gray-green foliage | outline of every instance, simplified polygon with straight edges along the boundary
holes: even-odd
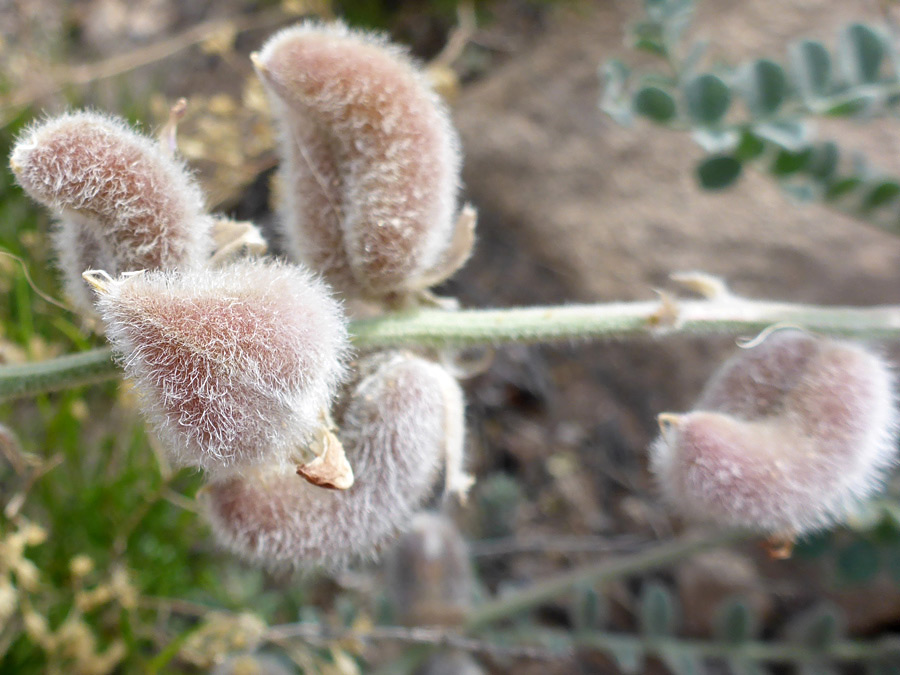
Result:
[[[891,231],[900,232],[900,179],[869,165],[864,157],[841,148],[835,141],[815,138],[814,117],[840,117],[864,120],[895,114],[900,106],[900,59],[889,29],[855,22],[842,28],[833,46],[805,38],[788,45],[785,53],[730,66],[705,67],[705,43],[685,44],[684,35],[693,8],[693,0],[645,0],[645,17],[629,28],[631,46],[659,57],[660,68],[635,74],[621,61],[608,62],[601,70],[604,86],[601,108],[624,125],[639,117],[672,129],[688,131],[707,154],[694,169],[700,186],[717,191],[734,185],[748,165],[773,177],[791,196],[802,201],[818,200]]]
[[[662,584],[655,582],[650,582],[644,587],[640,600],[640,616],[641,632],[649,639],[660,638],[672,634],[677,626],[677,610],[675,598],[669,590]]]
[[[890,672],[900,654],[900,646],[890,637],[866,644],[850,641],[844,638],[846,620],[839,608],[827,603],[817,604],[796,616],[778,639],[760,639],[761,619],[753,605],[740,595],[726,598],[717,609],[713,638],[697,639],[680,635],[677,619],[682,610],[677,598],[662,582],[650,581],[645,583],[635,602],[635,618],[640,630],[633,634],[604,631],[602,624],[593,629],[580,628],[575,634],[575,643],[602,651],[624,674],[646,672],[649,659],[663,663],[668,671],[676,675],[713,672],[729,672],[735,675],[755,675],[769,672],[773,665],[790,665],[791,672],[824,674],[837,671],[841,664],[865,665],[872,673]]]
[[[624,673],[642,673],[651,659],[663,663],[668,671],[677,675],[711,672],[708,665],[715,663],[719,672],[749,675],[769,673],[774,665],[791,665],[790,672],[823,674],[840,671],[841,665],[854,664],[869,673],[892,673],[900,662],[900,645],[894,636],[884,635],[868,644],[847,639],[847,619],[839,607],[823,601],[815,604],[796,614],[772,636],[765,636],[758,605],[739,593],[725,599],[715,610],[711,636],[705,640],[684,636],[679,620],[685,610],[669,585],[660,579],[646,580],[631,603],[636,631],[628,634],[610,631],[611,613],[599,610],[605,606],[603,594],[590,584],[573,588],[571,612],[575,643],[601,650]],[[796,558],[829,588],[846,590],[890,580],[900,584],[900,511],[894,502],[886,499],[873,502],[854,519],[847,530],[811,536],[797,543]]]

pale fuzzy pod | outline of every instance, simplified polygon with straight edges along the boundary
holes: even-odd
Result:
[[[800,330],[780,330],[772,333],[761,342],[751,348],[740,350],[717,370],[706,385],[694,407],[698,410],[713,410],[746,418],[754,418],[775,414],[783,407],[786,393],[793,388],[805,372],[808,362],[818,352],[820,340]]]
[[[268,40],[256,60],[257,69],[271,97],[281,136],[283,195],[281,226],[293,255],[321,273],[343,293],[372,297],[422,288],[427,274],[443,260],[454,233],[460,165],[459,141],[446,109],[418,67],[403,50],[370,33],[354,31],[341,24],[322,24],[309,22],[283,30]]]
[[[244,260],[221,268],[169,273],[156,271],[133,275],[109,283],[97,302],[109,336],[141,398],[143,409],[178,465],[197,466],[216,474],[263,463],[290,464],[320,425],[343,374],[348,341],[342,310],[325,285],[300,267],[254,260]]]
[[[287,469],[260,469],[211,483],[203,492],[206,510],[216,536],[226,548],[248,560],[272,567],[334,566],[376,554],[396,533],[409,527],[413,514],[433,491],[441,465],[448,453],[447,440],[454,427],[463,427],[463,417],[457,381],[440,366],[410,354],[391,352],[364,358],[360,365],[360,374],[337,417],[338,434],[355,475],[354,485],[346,490],[329,490],[314,486]]]
[[[896,462],[897,418],[893,378],[889,367],[881,358],[853,343],[817,338],[797,332],[777,332],[755,347],[735,357],[710,381],[695,410],[684,415],[661,415],[662,434],[651,447],[651,466],[669,503],[689,517],[790,537],[837,523],[881,486],[887,470]]]
[[[20,185],[35,200],[53,210],[60,219],[54,242],[69,293],[82,311],[92,313],[92,298],[83,285],[80,273],[99,264],[113,276],[133,270],[188,268],[201,266],[209,255],[211,219],[205,213],[203,195],[183,164],[165,152],[157,140],[139,134],[120,118],[83,111],[65,114],[34,125],[19,138],[9,161]]]

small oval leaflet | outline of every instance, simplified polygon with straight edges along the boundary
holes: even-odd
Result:
[[[842,37],[842,47],[841,54],[842,64],[850,77],[859,83],[872,83],[878,81],[882,64],[886,51],[883,39],[872,27],[859,23],[848,26]]]
[[[720,155],[708,158],[701,162],[697,169],[697,176],[702,187],[708,190],[716,190],[726,188],[736,181],[742,172],[742,163],[730,155]]]
[[[821,42],[805,40],[793,45],[790,52],[793,74],[803,94],[810,97],[826,97],[830,91],[831,75],[831,59],[827,49]]]
[[[702,124],[714,124],[720,121],[727,111],[731,102],[731,91],[727,84],[718,76],[709,73],[700,75],[689,82],[684,90],[689,113],[694,120]]]
[[[657,582],[650,582],[645,587],[641,595],[640,612],[641,631],[648,637],[660,637],[671,634],[675,629],[677,612],[676,601],[669,589]]]
[[[782,67],[773,61],[766,59],[760,59],[751,64],[748,91],[748,103],[755,114],[762,115],[769,115],[777,111],[784,101],[787,89],[787,77]]]
[[[672,96],[661,88],[653,86],[647,86],[638,91],[634,99],[634,109],[640,114],[658,123],[665,123],[674,118],[676,113],[676,105]]]

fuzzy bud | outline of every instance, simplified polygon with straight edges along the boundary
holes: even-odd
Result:
[[[33,126],[18,140],[9,162],[21,186],[32,198],[51,209],[60,220],[53,242],[68,293],[81,311],[91,315],[94,298],[80,275],[87,269],[103,269],[115,276],[128,271],[199,267],[209,256],[211,219],[205,213],[203,195],[183,164],[166,152],[158,141],[138,134],[122,119],[85,111],[66,114]]]
[[[280,226],[293,255],[322,274],[340,291],[355,296],[375,298],[422,289],[436,282],[433,271],[439,268],[446,277],[460,266],[469,252],[460,240],[474,224],[473,217],[461,218],[458,234],[455,215],[461,161],[458,138],[447,111],[419,68],[402,49],[373,34],[351,30],[339,23],[325,25],[309,22],[283,30],[269,40],[254,61],[258,73],[267,87],[281,134],[283,197]]]
[[[147,272],[104,282],[94,279],[102,291],[98,303],[108,335],[141,397],[142,407],[178,465],[193,466],[220,473],[241,466],[290,463],[318,429],[344,372],[343,362],[348,348],[345,321],[340,307],[323,284],[299,267],[248,260],[220,268],[181,273]]]
[[[683,415],[660,414],[661,436],[651,445],[651,466],[669,502],[689,517],[752,529],[789,540],[800,534],[834,525],[879,488],[888,468],[895,462],[897,421],[893,381],[889,367],[879,357],[853,343],[818,338],[796,331],[779,331],[728,361],[711,379],[693,411]]]
[[[90,557],[85,554],[78,554],[71,559],[69,563],[69,568],[70,572],[75,579],[81,579],[89,574],[94,568],[94,562]]]
[[[409,526],[413,514],[432,491],[443,459],[461,456],[462,435],[463,413],[461,393],[456,380],[438,365],[407,353],[390,352],[367,357],[360,363],[358,379],[338,413],[339,437],[356,477],[354,485],[345,491],[323,490],[298,477],[293,471],[274,468],[248,472],[209,484],[203,495],[207,512],[217,538],[232,551],[249,560],[272,567],[337,566],[349,560],[373,555],[399,531]]]

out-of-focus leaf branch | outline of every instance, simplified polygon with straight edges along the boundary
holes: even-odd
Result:
[[[658,125],[688,133],[708,154],[694,169],[700,186],[715,191],[734,185],[748,166],[774,178],[788,194],[801,201],[816,201],[891,232],[900,234],[900,179],[869,165],[864,156],[843,150],[837,142],[816,140],[813,119],[819,117],[842,117],[862,120],[896,115],[900,106],[900,59],[895,43],[895,31],[886,26],[851,23],[840,32],[835,50],[816,40],[799,40],[789,46],[786,66],[777,59],[764,57],[735,66],[703,70],[705,43],[684,44],[683,38],[694,0],[645,0],[646,16],[630,28],[631,45],[661,58],[660,70],[634,74],[622,61],[610,61],[600,70],[605,84],[600,107],[618,122],[628,124],[640,116]]]

